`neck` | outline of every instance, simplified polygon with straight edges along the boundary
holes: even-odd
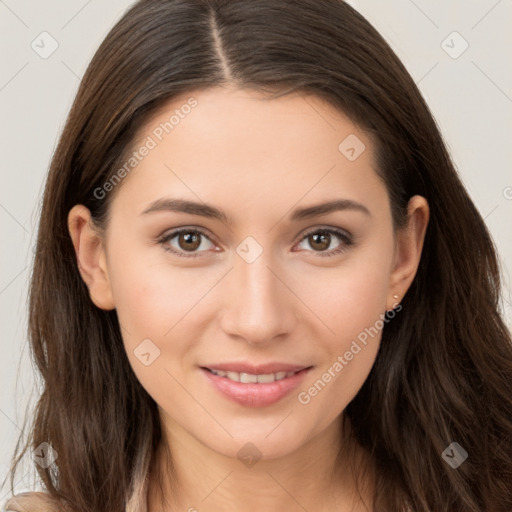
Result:
[[[347,450],[351,432],[341,433],[341,416],[321,434],[311,439],[298,450],[280,458],[265,459],[264,455],[256,462],[248,460],[246,464],[239,460],[218,453],[206,447],[178,425],[166,419],[166,432],[157,452],[155,467],[150,478],[148,498],[148,512],[169,512],[180,511],[197,512],[242,510],[248,512],[264,510],[268,512],[313,510],[317,511],[366,510],[360,496],[368,505],[370,495],[366,484],[358,489],[355,476],[369,460],[360,446],[352,445],[356,450]]]

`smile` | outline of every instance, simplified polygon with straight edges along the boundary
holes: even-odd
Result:
[[[213,389],[223,397],[239,405],[247,407],[263,407],[275,404],[293,392],[303,381],[305,377],[312,367],[303,368],[293,371],[280,371],[273,373],[262,373],[254,374],[243,372],[239,372],[201,367],[201,371]]]
[[[213,374],[221,377],[225,377],[230,380],[235,382],[248,383],[268,383],[285,379],[286,378],[291,377],[297,373],[293,371],[289,372],[282,372],[263,374],[259,374],[259,375],[241,372],[237,372],[216,370],[211,369],[207,369],[213,373]]]

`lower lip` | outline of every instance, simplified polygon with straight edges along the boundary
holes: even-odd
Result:
[[[201,368],[201,370],[209,380],[214,387],[228,398],[241,405],[249,407],[262,407],[271,405],[281,400],[299,386],[311,368],[304,369],[289,377],[269,383],[242,383],[233,381],[227,378],[216,375],[206,369]]]

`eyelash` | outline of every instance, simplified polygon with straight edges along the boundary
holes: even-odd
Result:
[[[321,257],[331,257],[342,253],[354,245],[352,238],[346,233],[340,230],[332,228],[317,228],[306,233],[300,238],[299,243],[306,239],[309,236],[316,233],[324,233],[332,234],[340,238],[343,243],[337,248],[327,252],[321,251],[314,251]],[[158,239],[158,243],[160,243],[165,251],[170,252],[179,257],[199,257],[203,251],[193,253],[185,254],[174,249],[165,244],[182,233],[197,233],[209,239],[208,233],[199,228],[181,228],[164,235]]]

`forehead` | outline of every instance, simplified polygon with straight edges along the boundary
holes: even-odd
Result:
[[[173,98],[140,128],[130,150],[139,156],[121,186],[129,191],[131,205],[139,206],[140,212],[151,201],[165,195],[214,203],[228,200],[246,209],[252,204],[261,211],[277,201],[284,209],[304,199],[307,204],[317,200],[333,199],[338,196],[360,201],[369,194],[382,193],[382,184],[374,169],[373,148],[369,135],[357,127],[345,114],[317,96],[297,92],[270,99],[256,90],[215,87],[191,92]]]
[[[241,89],[230,86],[218,86],[182,94],[169,101],[139,129],[136,140],[132,145],[135,151],[149,136],[160,149],[172,148],[175,155],[184,144],[188,152],[200,154],[210,150],[221,151],[217,155],[217,162],[222,158],[245,160],[250,155],[254,164],[271,156],[283,157],[286,152],[290,159],[295,155],[303,155],[309,151],[321,149],[328,155],[332,155],[334,160],[350,146],[355,146],[356,156],[371,143],[369,134],[362,131],[340,110],[318,96],[301,92],[294,92],[275,97],[247,88]],[[340,148],[340,144],[348,138],[352,143]],[[371,160],[372,152],[370,147],[366,156]],[[351,161],[355,154],[345,153]],[[190,154],[191,159],[196,155]]]

